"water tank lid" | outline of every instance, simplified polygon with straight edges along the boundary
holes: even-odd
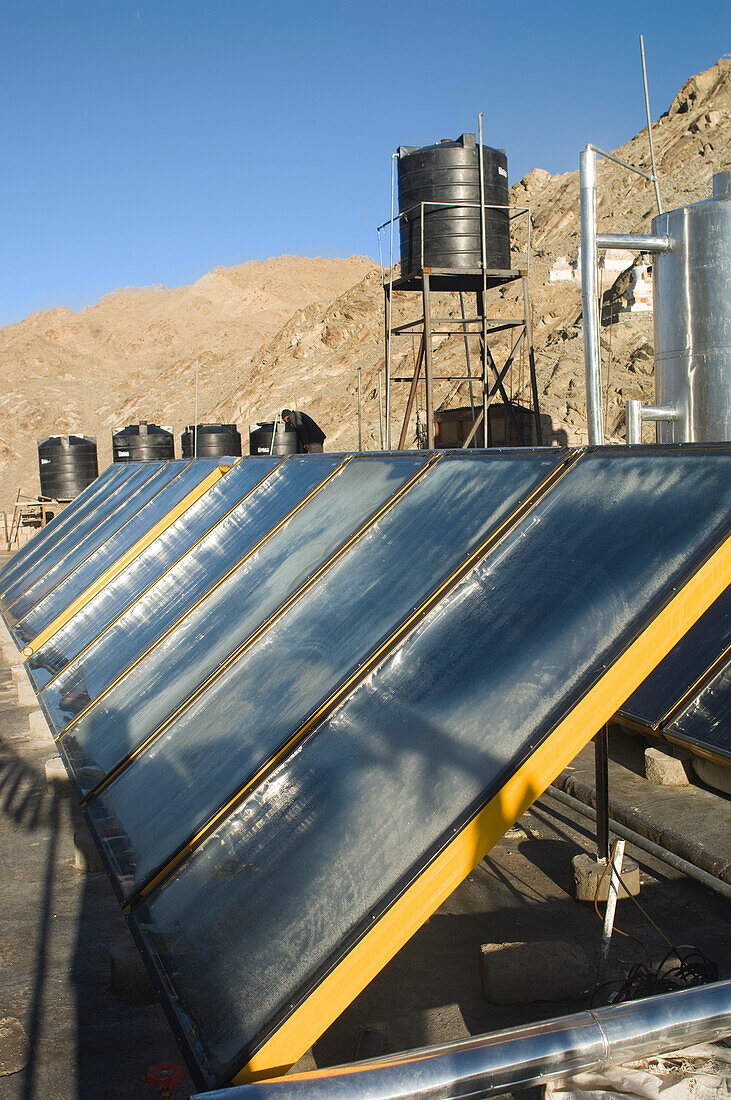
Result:
[[[54,443],[61,446],[70,446],[85,442],[95,444],[96,440],[96,436],[88,436],[80,432],[75,432],[67,435],[54,435],[46,437],[37,437],[37,446]]]
[[[146,421],[141,421],[137,424],[131,424],[121,428],[114,429],[112,434],[116,437],[122,435],[171,435],[173,431],[172,426],[168,426],[164,425],[160,426]]]
[[[210,423],[199,423],[197,426],[198,430],[204,429],[208,430],[213,429],[220,429],[221,431],[236,432],[237,428],[236,424]],[[194,432],[196,429],[196,425],[187,425],[184,432]]]
[[[475,133],[463,133],[456,139],[451,139],[443,138],[440,142],[436,143],[432,146],[399,146],[397,150],[397,156],[401,158],[422,150],[426,148],[436,147],[440,145],[453,147],[474,148],[476,144]],[[494,151],[504,153],[503,149],[497,149]]]

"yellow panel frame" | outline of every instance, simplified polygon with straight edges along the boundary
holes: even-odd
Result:
[[[505,832],[545,790],[719,596],[731,582],[731,537],[727,539],[615,662],[474,819],[466,825],[330,973],[290,1015],[234,1078],[233,1085],[283,1075],[311,1046],[467,876]]]
[[[173,508],[160,519],[131,547],[126,551],[95,581],[33,639],[22,651],[25,658],[30,657],[62,628],[98,594],[112,580],[117,576],[143,551],[195,503],[230,470],[232,466],[219,466],[203,479]]]

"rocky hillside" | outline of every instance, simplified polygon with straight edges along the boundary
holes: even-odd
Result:
[[[20,485],[27,492],[38,493],[36,436],[80,430],[98,437],[100,468],[111,461],[111,428],[142,418],[175,426],[177,433],[194,418],[194,364],[199,363],[199,407],[202,414],[231,389],[262,344],[279,331],[295,310],[330,301],[374,269],[373,262],[363,257],[331,260],[282,257],[229,268],[215,268],[193,285],[170,289],[162,287],[126,288],[107,295],[96,304],[77,313],[61,307],[32,315],[22,322],[0,329],[0,510],[8,507]]]
[[[212,271],[192,287],[119,290],[77,314],[61,308],[34,315],[0,331],[0,465],[3,508],[19,486],[38,492],[35,436],[78,429],[100,436],[100,464],[110,460],[109,428],[140,418],[174,424],[177,432],[193,418],[193,379],[196,360],[200,363],[200,419],[237,420],[243,435],[252,421],[271,417],[286,404],[310,411],[328,434],[328,449],[350,449],[357,445],[357,380],[360,366],[364,401],[364,446],[379,446],[379,376],[383,370],[383,296],[379,271],[369,259],[329,260],[284,258]],[[540,400],[559,437],[576,443],[586,439],[579,283],[549,283],[548,272],[558,256],[575,254],[579,240],[578,172],[552,176],[538,167],[512,188],[512,202],[531,207],[531,295]],[[723,61],[688,80],[653,129],[661,193],[665,209],[709,196],[713,173],[727,167],[731,134],[731,60]],[[602,331],[608,431],[615,437],[623,436],[626,399],[653,396],[652,326],[650,314],[626,314]],[[646,232],[655,213],[653,187],[609,161],[599,162],[599,229]],[[459,339],[437,341],[435,374],[464,373],[464,346]],[[504,288],[491,294],[490,315],[507,317],[521,312],[517,289]],[[645,130],[615,152],[640,168],[650,163]],[[410,337],[395,345],[394,373],[407,374],[413,365],[414,348]],[[438,384],[437,402],[446,405],[468,403],[467,385]],[[419,296],[403,294],[394,303],[394,321],[416,316]],[[518,356],[511,383],[514,395],[527,397],[527,364]],[[392,422],[396,439],[406,394],[405,385],[395,386]],[[454,314],[457,303],[451,296],[438,303],[439,310]]]

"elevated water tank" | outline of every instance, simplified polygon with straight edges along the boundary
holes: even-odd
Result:
[[[241,456],[242,452],[241,436],[235,424],[198,424],[196,440],[196,426],[190,424],[181,435],[181,453],[183,458],[191,458],[195,455],[201,458],[211,458],[227,456]]]
[[[129,425],[112,433],[113,462],[148,461],[166,461],[174,458],[174,437],[171,428],[163,427],[140,420],[139,424]]]
[[[276,433],[274,432],[275,422],[263,422],[253,425],[250,430],[249,439],[250,452],[251,456],[272,454],[279,455],[297,454],[300,450],[298,434],[294,428],[280,420],[276,424]]]
[[[476,272],[481,270],[481,239],[479,151],[474,134],[463,134],[457,139],[422,148],[402,147],[398,149],[398,178],[401,269],[402,276],[423,267]],[[486,256],[488,269],[510,269],[510,240],[508,211],[487,208],[485,212]],[[483,145],[484,199],[486,206],[507,206],[509,202],[507,164],[505,152]],[[424,207],[422,245],[421,202],[438,202],[446,205]]]
[[[652,235],[670,237],[671,250],[653,256],[656,405],[673,407],[676,420],[658,422],[659,442],[717,442],[731,440],[731,172],[725,171],[714,175],[712,198],[655,216],[652,223]]]
[[[40,488],[41,495],[52,499],[65,501],[74,499],[88,485],[98,477],[97,445],[95,437],[80,435],[50,436],[38,441]]]

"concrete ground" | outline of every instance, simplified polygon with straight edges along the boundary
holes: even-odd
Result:
[[[9,668],[0,668],[0,960],[0,1016],[19,1019],[29,1043],[24,1053],[22,1037],[0,1030],[0,1100],[142,1098],[156,1095],[143,1081],[147,1066],[162,1061],[183,1062],[158,1004],[132,1006],[112,992],[109,980],[109,947],[129,936],[104,874],[84,874],[74,867],[73,833],[75,812],[63,796],[47,792],[43,766],[52,753],[48,746],[29,743],[26,708],[18,708]],[[481,943],[559,939],[582,945],[595,969],[602,926],[592,906],[572,900],[572,856],[592,849],[592,824],[545,797],[509,832],[446,903],[306,1055],[299,1068],[322,1066],[463,1036],[586,1008],[586,995],[567,1001],[501,1006],[488,1004],[482,993],[478,963]],[[731,942],[728,936],[728,906],[720,897],[628,847],[642,868],[642,902],[673,944],[695,944],[718,964],[720,977],[731,977]],[[629,900],[619,903],[617,925],[634,939],[615,935],[612,972],[619,977],[634,960],[662,958],[667,946]],[[614,764],[612,783],[619,789],[620,779],[637,776],[623,764]],[[728,814],[731,803],[714,795],[718,813]],[[188,1097],[193,1085],[188,1077],[174,1095]],[[6,1072],[15,1054],[24,1065],[15,1072]]]

